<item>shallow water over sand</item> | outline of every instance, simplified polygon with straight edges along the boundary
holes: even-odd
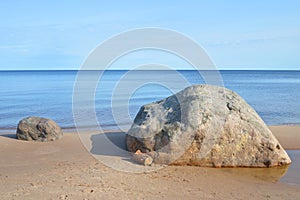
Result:
[[[300,186],[300,150],[288,150],[287,152],[291,158],[292,159],[292,163],[288,169],[288,170],[284,176],[279,180],[282,182],[283,182],[291,184]]]

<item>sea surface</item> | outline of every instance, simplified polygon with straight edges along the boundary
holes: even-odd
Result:
[[[101,128],[105,130],[118,129],[118,124],[129,126],[141,106],[148,103],[159,100],[183,89],[186,85],[181,83],[181,78],[186,79],[189,84],[202,84],[207,83],[214,84],[214,80],[219,85],[221,84],[241,95],[259,114],[267,125],[300,124],[300,71],[230,71],[210,72],[207,76],[207,72],[189,71],[136,71],[128,76],[129,71],[107,71],[103,72],[95,71],[87,71],[81,74],[81,82],[77,79],[78,71],[0,71],[0,131],[15,131],[17,125],[20,120],[28,116],[39,116],[53,119],[63,128],[75,128],[73,113],[73,104],[74,98],[73,94],[75,82],[78,85],[84,85],[98,77],[97,81],[85,85],[95,87],[92,95],[95,106],[93,111]],[[85,119],[85,124],[80,124],[81,128],[97,128],[97,124],[92,120]],[[127,86],[137,86],[129,95],[126,89]],[[89,96],[84,91],[80,91],[83,97]],[[85,105],[84,98],[82,98],[82,105]],[[111,107],[114,106],[114,116]],[[119,119],[115,120],[117,114]],[[83,111],[86,108],[82,106]],[[123,112],[124,108],[127,112]]]

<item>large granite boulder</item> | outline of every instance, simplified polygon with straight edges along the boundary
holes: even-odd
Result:
[[[127,147],[130,152],[135,152],[138,150],[153,157],[153,162],[159,164],[187,165],[202,166],[227,167],[267,167],[291,164],[290,158],[269,129],[253,108],[246,103],[239,95],[232,91],[221,87],[206,85],[195,85],[187,88],[172,96],[157,102],[142,106],[126,136],[126,141]]]
[[[59,139],[63,136],[61,129],[53,120],[44,118],[36,117],[28,117],[21,120],[18,125],[16,134],[18,139],[31,141],[31,140],[43,142],[48,141],[53,141]]]

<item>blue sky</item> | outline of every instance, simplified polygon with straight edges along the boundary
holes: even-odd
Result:
[[[1,1],[0,12],[0,70],[53,69],[78,69],[88,55],[95,47],[106,39],[121,32],[132,29],[147,27],[157,27],[175,30],[189,36],[201,45],[207,52],[219,69],[291,69],[300,70],[300,1],[293,1],[289,0],[283,1],[276,0],[268,1],[255,0],[249,1],[173,1],[108,1],[85,1],[15,1]],[[138,55],[136,60],[143,64],[155,59],[156,54],[147,55]],[[125,59],[123,63],[117,63],[125,68],[129,61]],[[177,62],[177,68],[185,68],[184,64]],[[169,56],[157,56],[156,61],[163,57],[169,60]],[[168,64],[175,64],[176,58]]]

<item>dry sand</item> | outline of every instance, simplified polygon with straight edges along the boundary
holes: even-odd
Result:
[[[224,169],[170,166],[148,173],[128,173],[112,169],[96,159],[86,150],[77,134],[67,132],[62,139],[58,141],[44,143],[20,141],[13,138],[14,134],[2,134],[0,136],[0,199],[115,199],[236,199],[300,199],[300,185],[293,185],[277,180],[284,174],[286,169],[274,168],[270,169]],[[276,126],[271,129],[284,147],[288,149],[300,149],[300,127]],[[294,170],[298,172],[300,167],[296,166]],[[107,158],[114,157],[107,154]],[[127,161],[121,161],[135,165]]]
[[[286,149],[291,149],[289,150],[296,149],[300,150],[300,126],[269,126],[270,129],[275,136],[280,142],[282,146]]]

